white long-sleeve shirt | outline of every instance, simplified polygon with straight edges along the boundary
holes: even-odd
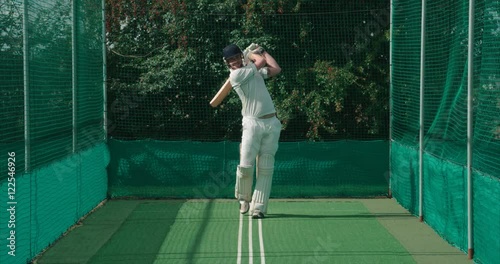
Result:
[[[249,63],[248,65],[231,71],[230,76],[230,81],[233,88],[237,93],[242,103],[242,116],[259,117],[276,112],[273,102],[265,84],[264,79],[268,78],[267,71],[267,67],[263,67],[259,71],[253,63]]]

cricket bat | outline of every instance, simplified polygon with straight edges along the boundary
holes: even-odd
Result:
[[[228,78],[224,84],[222,86],[217,93],[210,102],[210,105],[215,108],[216,107],[225,99],[231,90],[232,88],[229,78]]]

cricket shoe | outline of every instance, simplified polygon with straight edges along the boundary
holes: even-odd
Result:
[[[261,210],[255,209],[252,214],[252,218],[255,219],[260,219],[264,218],[264,214],[260,211]]]
[[[250,207],[248,202],[244,201],[240,201],[240,209],[239,209],[241,214],[244,214],[248,212]]]

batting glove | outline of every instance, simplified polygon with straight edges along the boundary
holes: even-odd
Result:
[[[250,44],[247,48],[251,53],[260,54],[261,54],[265,51],[264,50],[259,44],[251,43],[253,44]]]

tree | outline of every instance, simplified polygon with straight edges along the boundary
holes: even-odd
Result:
[[[281,136],[285,140],[327,140],[345,138],[383,137],[387,135],[388,87],[388,40],[386,35],[388,24],[383,26],[369,10],[388,7],[386,1],[354,2],[350,1],[328,2],[316,0],[302,1],[225,1],[217,3],[206,0],[191,1],[167,0],[153,2],[110,0],[108,4],[108,72],[110,80],[110,88],[108,98],[121,107],[110,108],[110,117],[115,120],[116,128],[111,135],[124,138],[189,139],[202,140],[238,139],[240,126],[240,102],[233,92],[218,109],[208,108],[208,102],[228,76],[228,71],[221,58],[221,50],[227,44],[234,43],[243,48],[253,42],[262,45],[277,59],[284,70],[278,78],[267,81],[285,128]],[[363,29],[363,21],[374,21],[379,28],[365,30],[369,36],[356,37],[353,32],[357,27]],[[366,8],[354,16],[353,8]]]

